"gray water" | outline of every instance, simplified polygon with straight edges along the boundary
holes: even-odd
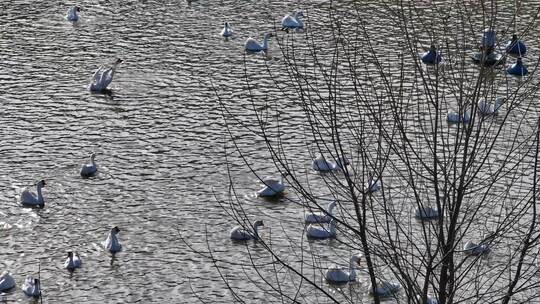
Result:
[[[210,80],[219,88],[232,93],[241,89],[243,53],[243,41],[250,35],[260,40],[285,13],[301,7],[309,8],[309,3],[291,2],[195,1],[189,8],[184,1],[79,1],[81,20],[75,26],[63,19],[72,2],[28,1],[8,1],[0,2],[0,122],[2,126],[0,148],[0,200],[3,206],[0,211],[0,270],[11,270],[18,285],[17,289],[1,297],[8,302],[25,301],[25,295],[19,289],[27,275],[36,275],[40,264],[44,303],[179,303],[195,301],[192,289],[217,302],[230,300],[223,284],[210,263],[188,249],[179,236],[189,236],[191,244],[200,249],[205,249],[204,224],[219,228],[220,233],[231,228],[212,192],[223,193],[228,189],[223,142],[226,135],[215,92],[211,89]],[[87,88],[93,71],[102,64],[111,62],[116,58],[124,59],[111,86],[112,96],[88,93]],[[17,200],[20,192],[41,179],[46,179],[45,197],[46,207],[42,210],[21,208]],[[102,250],[101,244],[112,226],[119,226],[124,251],[111,263],[111,256]],[[77,171],[93,151],[101,173],[95,178],[82,180]],[[79,251],[84,266],[71,275],[62,267],[68,250]],[[229,21],[239,36],[226,42],[219,35],[224,21]],[[217,237],[219,247],[225,252],[227,247],[234,249],[226,232]]]
[[[299,8],[309,11],[311,20],[324,16],[319,3],[308,1],[195,1],[188,7],[184,1],[81,1],[81,21],[74,25],[64,20],[64,16],[71,3],[61,2],[8,0],[0,2],[0,182],[3,186],[0,192],[0,271],[11,270],[18,285],[17,290],[1,296],[6,302],[27,301],[19,288],[28,274],[36,275],[40,266],[44,303],[178,303],[195,302],[198,296],[207,301],[229,303],[232,297],[206,253],[210,250],[221,260],[234,263],[220,263],[230,284],[253,302],[278,301],[258,291],[245,277],[256,275],[240,264],[247,262],[246,247],[228,240],[228,230],[235,225],[217,201],[227,198],[229,182],[228,169],[236,185],[236,193],[251,219],[265,218],[264,236],[272,236],[274,248],[293,262],[302,258],[289,253],[288,239],[295,240],[321,257],[320,269],[326,268],[331,260],[346,264],[351,248],[337,240],[311,243],[303,242],[302,207],[293,203],[300,199],[291,191],[287,200],[275,203],[257,199],[254,195],[260,184],[232,148],[217,96],[221,96],[231,115],[247,123],[253,123],[252,108],[245,91],[244,61],[250,62],[247,73],[255,80],[255,95],[263,100],[269,95],[279,96],[282,107],[279,112],[290,122],[283,129],[283,139],[289,143],[290,155],[298,168],[309,168],[310,157],[305,148],[305,120],[296,102],[276,88],[269,78],[261,76],[268,66],[279,76],[282,68],[278,46],[271,42],[271,59],[243,53],[243,41],[249,36],[261,40],[264,33],[271,31],[284,14]],[[264,176],[276,173],[262,139],[238,128],[230,130],[254,170]],[[86,90],[94,69],[116,58],[123,58],[111,87],[113,95],[91,94]],[[46,207],[41,210],[22,208],[17,200],[20,192],[41,179],[48,181],[45,190]],[[101,244],[112,226],[118,226],[124,250],[113,260]],[[77,171],[93,151],[101,172],[94,178],[81,180]],[[62,266],[69,250],[81,253],[84,266],[70,275]],[[225,42],[219,34],[224,21],[230,21],[238,36]],[[361,299],[367,292],[367,277],[360,276],[356,291]],[[250,244],[250,254],[263,256],[264,248]],[[329,195],[323,189],[319,196]]]

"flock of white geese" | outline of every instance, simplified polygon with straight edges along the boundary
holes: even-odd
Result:
[[[326,210],[318,211],[312,211],[304,215],[304,223],[307,224],[306,231],[306,236],[311,239],[324,239],[336,237],[336,223],[334,211],[337,206],[337,202],[333,201],[327,204]],[[324,274],[325,280],[331,284],[343,284],[356,281],[357,275],[356,271],[360,265],[362,254],[358,253],[351,256],[349,266],[346,268],[336,265],[332,265],[325,270]],[[285,188],[284,178],[288,175],[283,173],[280,177],[270,176],[262,177],[263,188],[256,192],[258,197],[278,197],[284,195]],[[311,161],[311,168],[318,172],[326,173],[335,171],[339,172],[350,164],[349,160],[343,156],[337,158],[334,162],[326,160],[324,156],[320,155]],[[234,227],[230,232],[230,240],[237,241],[257,240],[260,238],[259,229],[264,226],[263,220],[257,220],[252,224],[251,230],[239,225]],[[402,288],[398,282],[391,282],[383,280],[377,280],[377,286],[373,289],[370,285],[369,290],[376,293],[381,297],[391,297]],[[434,207],[427,206],[416,208],[414,216],[418,221],[428,221],[438,219],[441,215],[438,209]],[[463,252],[468,255],[479,256],[487,254],[491,251],[487,244],[477,244],[468,240],[463,247]],[[364,188],[367,193],[374,194],[383,188],[379,179],[370,176]],[[434,297],[428,296],[428,303],[433,304],[439,303]]]
[[[336,222],[332,211],[337,207],[337,202],[330,202],[325,211],[307,213],[303,221],[307,224],[306,232],[307,238],[321,239],[332,238],[336,236]],[[363,254],[359,253],[351,256],[348,268],[335,265],[330,266],[324,273],[325,278],[329,283],[338,284],[355,281],[357,277],[356,270],[360,263]],[[88,89],[92,92],[105,92],[112,81],[116,68],[123,60],[117,59],[110,67],[100,66],[93,75]],[[274,197],[282,195],[285,191],[284,174],[278,177],[268,176],[262,179],[264,187],[256,193],[261,197]],[[45,203],[41,189],[47,184],[44,179],[36,184],[36,192],[26,189],[20,194],[20,201],[23,206],[43,208]],[[265,225],[262,220],[256,220],[250,230],[238,225],[230,231],[230,238],[235,241],[259,240],[259,228]],[[329,172],[343,169],[350,162],[344,157],[338,157],[335,162],[328,161],[321,155],[312,161],[312,169],[321,172]],[[282,18],[282,30],[289,31],[304,30],[304,24],[300,17],[305,17],[301,11],[297,11],[291,15],[287,15]],[[103,244],[105,249],[113,255],[123,249],[119,241],[117,235],[121,229],[117,227],[112,227]],[[268,32],[261,43],[250,37],[246,39],[244,46],[247,52],[267,52],[272,34]],[[368,288],[384,298],[397,292],[401,287],[399,283],[379,280],[375,288]],[[29,275],[25,280],[21,288],[26,295],[37,298],[41,297],[41,289],[40,280]],[[497,98],[494,104],[490,104],[484,101],[479,102],[478,111],[485,115],[496,115],[503,102],[503,98]],[[80,254],[69,251],[63,267],[72,272],[83,265]],[[418,208],[415,212],[415,218],[422,220],[428,220],[437,219],[440,215],[438,210],[432,207]],[[469,241],[464,245],[464,252],[473,255],[487,254],[490,250],[486,244],[476,244]],[[15,280],[10,272],[4,271],[0,276],[0,292],[9,291],[16,286]],[[79,174],[84,178],[93,177],[98,170],[95,160],[95,154],[91,154],[90,163],[83,165]],[[466,112],[462,114],[450,111],[447,116],[448,121],[452,123],[467,123],[470,119],[470,114]],[[67,11],[66,20],[75,23],[79,21],[80,6],[73,6]],[[367,193],[375,193],[381,189],[381,182],[374,178],[369,178],[366,188]],[[227,39],[236,35],[229,23],[226,21],[220,35]],[[440,59],[431,50],[423,56],[428,55],[435,58],[435,63],[439,63]],[[428,303],[433,304],[438,302],[432,297],[428,297]]]
[[[95,92],[104,93],[109,92],[107,88],[112,81],[116,68],[123,60],[118,59],[109,67],[102,66],[97,69],[93,75],[88,88],[91,92]],[[44,179],[37,183],[35,192],[27,188],[20,195],[20,202],[22,206],[33,208],[45,208],[45,201],[41,190],[47,185]],[[40,279],[30,275],[26,277],[21,289],[28,297],[40,298],[42,294]],[[114,255],[122,250],[122,246],[117,236],[120,231],[119,227],[112,227],[103,244],[104,249]],[[6,292],[10,291],[16,287],[16,281],[12,274],[8,270],[4,270],[0,276],[0,293]],[[79,254],[68,251],[66,260],[63,265],[65,269],[71,272],[82,266],[82,260]],[[81,178],[88,178],[96,175],[98,168],[95,161],[95,153],[92,152],[89,163],[82,165],[80,172]],[[74,6],[69,9],[65,18],[69,21],[75,23],[79,21],[79,13],[81,10],[79,6]]]
[[[305,215],[304,221],[307,225],[306,230],[306,237],[313,239],[324,239],[336,237],[336,223],[333,211],[338,204],[334,201],[329,203],[325,211],[313,212]],[[361,262],[362,254],[358,253],[351,256],[348,269],[334,264],[325,270],[324,275],[326,281],[332,284],[343,284],[356,281],[357,276],[356,271]],[[280,176],[267,176],[261,179],[265,187],[256,192],[259,197],[274,197],[283,195],[285,188],[284,179],[287,173]],[[256,220],[249,229],[239,225],[234,227],[230,232],[230,238],[235,241],[259,240],[259,229],[264,226],[263,220]],[[327,161],[323,155],[320,155],[311,162],[312,169],[319,172],[325,172],[340,171],[350,164],[348,159],[343,156],[338,157],[335,162]],[[369,286],[369,291],[383,297],[391,297],[401,289],[401,284],[378,279],[375,288]],[[504,102],[503,98],[497,97],[493,105],[483,100],[479,101],[477,105],[477,112],[484,116],[496,115]],[[415,209],[414,216],[417,220],[424,221],[436,220],[442,215],[437,208],[429,206],[422,206]],[[477,244],[469,240],[463,247],[463,252],[468,255],[478,256],[487,254],[491,251],[487,244]],[[266,34],[262,45],[250,37],[246,42],[245,46],[246,51],[267,51],[270,34]],[[469,112],[462,114],[454,112],[448,112],[447,119],[449,123],[467,123],[471,120]],[[372,194],[381,190],[381,180],[370,175],[364,188],[366,192]],[[282,23],[284,30],[303,28],[303,22],[300,27],[286,26],[302,15],[297,12],[293,15],[288,15],[283,18]],[[225,38],[230,37],[234,34],[228,22],[221,33]],[[429,294],[427,300],[427,304],[437,304],[438,300]]]
[[[310,239],[326,239],[336,237],[336,222],[333,212],[337,205],[337,201],[331,201],[324,211],[312,211],[304,215],[304,223],[307,224],[306,231],[306,236]],[[357,277],[356,271],[360,265],[362,253],[352,255],[348,268],[333,264],[325,270],[324,275],[326,281],[332,284],[344,284],[355,281]],[[265,198],[283,196],[285,189],[284,178],[288,175],[283,173],[280,177],[270,176],[262,177],[263,188],[257,191],[257,196]],[[311,161],[311,168],[316,171],[322,173],[337,172],[341,171],[350,164],[349,160],[343,156],[338,157],[335,161],[327,161],[323,155],[320,155]],[[233,227],[230,233],[231,240],[236,241],[258,240],[260,238],[259,229],[264,226],[263,220],[258,220],[253,223],[251,229],[247,229],[241,225]],[[368,288],[382,297],[388,297],[400,290],[401,284],[378,279],[376,289]],[[381,189],[381,184],[376,178],[370,178],[365,186],[368,193],[375,193]]]
[[[36,185],[36,193],[27,188],[20,193],[20,202],[22,206],[32,208],[45,208],[45,201],[41,190],[46,186],[45,180],[41,180]],[[114,255],[122,250],[122,246],[117,236],[120,230],[118,227],[113,227],[108,234],[103,244],[104,249]],[[30,274],[25,280],[21,288],[27,296],[37,298],[41,297],[41,286],[39,278],[35,278]],[[16,287],[16,283],[14,277],[9,271],[5,270],[0,276],[0,293],[9,291]],[[63,265],[65,269],[71,272],[82,266],[82,259],[78,253],[69,251],[66,259]],[[91,153],[90,162],[82,165],[80,172],[81,178],[88,178],[96,175],[98,170],[95,160],[95,153]]]
[[[324,211],[313,211],[305,215],[304,220],[306,226],[306,236],[311,239],[324,239],[336,237],[336,223],[333,212],[338,202],[332,201]],[[355,281],[357,277],[356,270],[360,265],[362,254],[358,253],[351,256],[348,268],[333,264],[324,271],[325,280],[332,284],[344,284]],[[279,176],[267,176],[262,178],[263,188],[257,191],[257,196],[265,198],[278,197],[284,194],[285,188],[284,178],[288,175],[286,173]],[[239,225],[232,228],[230,232],[230,239],[237,242],[260,239],[259,229],[265,225],[262,220],[256,220],[249,228]],[[341,171],[349,164],[349,160],[343,156],[338,157],[334,162],[326,160],[324,155],[320,155],[311,162],[312,169],[319,172]],[[401,289],[401,285],[396,282],[390,282],[378,279],[375,288],[369,287],[370,292],[374,292],[382,297],[390,297]],[[282,20],[282,29],[288,32],[301,30],[305,27],[300,17],[304,16],[300,10],[291,15],[286,15]],[[266,33],[261,44],[250,36],[245,42],[245,51],[250,52],[268,52],[270,33]],[[417,208],[415,218],[422,220],[430,220],[439,218],[439,212],[435,207]],[[378,179],[370,177],[365,187],[367,193],[374,193],[381,190],[381,184]],[[226,21],[220,34],[227,39],[236,35],[230,24]],[[428,303],[433,304],[438,302],[432,297],[428,295]],[[475,246],[473,250],[478,250],[479,246]]]
[[[329,203],[325,211],[311,212],[305,215],[304,221],[307,225],[306,234],[308,238],[323,239],[336,237],[336,223],[333,211],[337,205],[335,201]],[[335,265],[330,266],[324,273],[326,281],[333,284],[341,284],[355,281],[357,277],[356,270],[360,265],[362,254],[358,253],[351,256],[348,268]],[[265,186],[256,193],[260,197],[274,197],[283,195],[285,188],[284,180],[286,173],[278,177],[268,176],[261,179]],[[264,226],[263,220],[256,220],[249,230],[242,226],[235,226],[230,232],[230,238],[235,241],[259,240],[259,229]],[[312,169],[319,172],[342,171],[350,162],[343,156],[337,158],[334,162],[328,161],[320,154],[312,163]],[[504,102],[503,98],[497,97],[492,104],[483,99],[479,101],[476,108],[478,113],[483,116],[496,116]],[[400,283],[378,280],[375,288],[369,287],[370,292],[375,293],[382,297],[390,297],[400,290]],[[282,20],[282,30],[290,31],[304,30],[304,24],[300,18],[305,16],[300,10],[291,15],[286,15]],[[270,33],[266,33],[261,43],[250,37],[245,42],[245,51],[250,52],[268,52]],[[427,206],[416,208],[414,217],[421,221],[437,220],[442,215],[437,208]],[[491,248],[486,244],[477,244],[469,240],[463,247],[463,252],[468,255],[473,255],[477,256],[489,253]],[[448,111],[447,118],[448,123],[469,123],[472,115],[467,111],[461,113],[453,111]],[[440,63],[442,58],[433,46],[421,56],[422,62],[428,65],[435,65]],[[379,179],[370,176],[364,190],[371,194],[381,190],[381,183]],[[226,22],[221,34],[226,39],[235,35],[230,23]],[[427,304],[437,304],[438,300],[429,294],[427,300]],[[515,47],[517,39],[513,39],[512,43],[508,44],[507,49]]]

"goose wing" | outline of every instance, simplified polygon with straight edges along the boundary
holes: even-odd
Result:
[[[92,77],[93,80],[95,81],[99,81],[99,80],[102,76],[102,75],[104,68],[103,66],[100,66],[94,73]]]
[[[299,27],[299,25],[297,21],[294,17],[290,15],[286,15],[282,20],[282,27],[287,28],[294,28]]]
[[[100,81],[104,89],[112,82],[114,74],[114,68],[110,68],[106,70],[105,70],[102,75],[101,81]]]

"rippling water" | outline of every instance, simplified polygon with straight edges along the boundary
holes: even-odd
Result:
[[[272,94],[284,106],[277,111],[291,123],[284,126],[282,139],[290,144],[290,154],[298,168],[308,167],[310,158],[305,152],[305,119],[298,104],[263,75],[267,68],[283,78],[278,47],[271,41],[272,60],[266,60],[260,56],[247,56],[242,52],[244,39],[250,35],[262,40],[263,33],[271,31],[284,14],[299,8],[306,10],[314,25],[324,27],[320,3],[309,1],[194,1],[189,7],[182,1],[81,1],[81,21],[74,26],[63,19],[71,3],[63,2],[9,0],[0,3],[0,122],[2,126],[0,146],[0,199],[4,207],[0,211],[0,270],[10,269],[20,287],[27,274],[37,274],[39,261],[45,303],[123,303],[194,302],[199,297],[214,302],[230,303],[232,297],[210,260],[196,253],[211,248],[217,258],[229,261],[246,261],[246,247],[229,242],[228,231],[233,224],[217,201],[225,198],[228,191],[227,160],[237,186],[236,190],[247,211],[265,218],[265,235],[273,235],[275,250],[286,253],[290,249],[284,245],[288,239],[302,239],[302,207],[290,202],[273,203],[262,202],[254,197],[258,182],[232,150],[216,93],[221,95],[232,116],[246,122],[253,122],[252,108],[245,91],[245,72],[254,79],[255,96],[263,100]],[[275,173],[263,140],[239,129],[232,129],[232,136],[248,155],[253,169],[263,175]],[[91,94],[86,90],[92,73],[101,64],[118,58],[123,58],[112,85],[112,95]],[[230,284],[255,301],[273,301],[244,282],[244,270],[250,276],[257,275],[238,264],[222,264]],[[21,208],[17,200],[20,191],[41,179],[46,179],[46,208],[42,210]],[[350,249],[338,239],[325,242],[300,244],[325,258],[334,259],[334,250],[344,256],[337,261],[346,263]],[[125,250],[114,259],[100,248],[111,226],[121,227],[120,238]],[[79,167],[95,151],[101,173],[95,178],[83,180],[78,176]],[[68,250],[79,251],[84,267],[71,275],[61,268]],[[238,37],[225,42],[219,35],[224,20],[231,23]],[[19,289],[1,297],[9,302],[21,300],[25,297]],[[249,250],[256,256],[265,250],[256,244]],[[365,295],[366,278],[362,277],[359,296]],[[331,44],[319,37],[320,48]],[[321,268],[325,268],[330,261],[323,258]],[[302,257],[289,255],[290,262]],[[291,192],[292,201],[299,199]]]
[[[3,206],[1,211],[0,268],[12,271],[19,287],[27,274],[37,274],[39,261],[45,302],[66,303],[191,302],[195,300],[191,288],[216,301],[229,301],[223,284],[210,264],[193,253],[180,239],[180,235],[191,235],[190,242],[200,249],[204,247],[203,223],[217,226],[226,231],[230,228],[211,191],[220,193],[227,188],[223,142],[226,134],[210,79],[221,90],[234,94],[239,91],[243,72],[243,41],[249,34],[260,39],[284,13],[305,5],[301,3],[218,1],[195,1],[190,8],[182,1],[80,1],[81,21],[74,26],[63,19],[70,2],[3,1],[0,5],[0,122],[2,126],[0,181],[4,186],[0,196]],[[113,61],[117,57],[124,59],[114,78],[112,96],[91,94],[86,90],[92,73],[100,64]],[[43,178],[48,182],[45,189],[46,209],[38,210],[21,208],[16,200],[21,190]],[[114,224],[122,229],[120,237],[125,249],[111,265],[111,256],[101,250],[101,243]],[[78,170],[91,152],[96,152],[101,172],[97,178],[85,180],[79,179]],[[61,266],[68,250],[79,251],[85,266],[70,276]],[[239,34],[237,39],[225,42],[219,35],[223,21],[230,21]],[[18,290],[2,297],[10,301],[23,299],[24,295]],[[228,239],[225,233],[216,240]],[[224,240],[222,246],[232,246]]]

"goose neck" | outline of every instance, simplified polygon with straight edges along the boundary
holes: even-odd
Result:
[[[258,231],[260,226],[259,224],[255,224],[253,228],[254,232],[254,236],[257,240],[259,237],[259,233]]]
[[[77,12],[77,8],[74,6],[70,8],[69,14],[72,19],[76,19],[78,17]]]
[[[349,279],[350,281],[354,281],[355,280],[357,275],[356,272],[355,268],[356,268],[354,259],[350,261],[349,270]]]
[[[35,280],[33,289],[32,293],[35,294],[39,294],[40,292],[40,284],[39,280]]]
[[[335,221],[332,220],[329,224],[329,230],[330,234],[334,235],[336,234],[336,230]]]
[[[264,37],[263,45],[263,49],[265,49],[265,51],[268,47],[270,35],[268,34],[267,33]]]
[[[333,214],[333,210],[334,210],[336,205],[335,202],[330,203],[327,207],[327,214],[329,215]]]
[[[110,244],[111,248],[113,248],[117,246],[118,246],[118,239],[116,235],[116,233],[111,232],[109,236]]]
[[[40,184],[38,185],[37,186],[37,192],[38,200],[41,202],[43,202],[42,187],[44,186]]]

